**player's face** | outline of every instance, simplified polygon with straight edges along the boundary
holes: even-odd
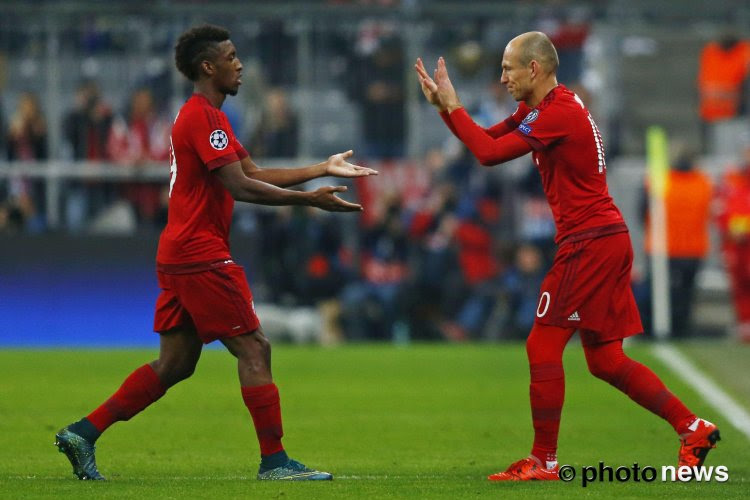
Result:
[[[503,55],[502,66],[501,84],[505,85],[508,91],[516,101],[524,101],[532,94],[531,81],[531,75],[532,73],[530,64],[525,66],[521,63],[518,51],[512,42],[506,47]]]
[[[237,58],[236,49],[230,39],[219,43],[220,54],[214,62],[216,70],[213,78],[218,88],[222,93],[230,95],[236,95],[241,84],[242,62]]]

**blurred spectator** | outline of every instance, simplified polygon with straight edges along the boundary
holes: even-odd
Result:
[[[107,155],[119,164],[137,167],[141,167],[160,162],[166,164],[169,158],[169,136],[171,128],[169,122],[161,118],[156,112],[151,91],[147,89],[137,89],[130,100],[129,107],[124,116],[119,116],[113,120],[107,146]],[[160,184],[146,183],[127,183],[121,185],[122,194],[135,208],[139,221],[154,224],[162,206],[161,191],[166,188]]]
[[[271,286],[267,287],[269,293],[274,295],[268,299],[287,305],[313,305],[336,297],[348,280],[351,256],[343,247],[343,228],[340,219],[333,215],[301,207],[280,207],[270,211],[258,211],[259,233],[264,235],[261,241],[261,261],[269,263],[262,269],[257,271],[261,280]]]
[[[352,263],[351,250],[344,247],[343,236],[344,223],[342,219],[332,214],[327,214],[319,210],[306,207],[301,221],[302,227],[295,232],[298,243],[301,235],[304,240],[303,265],[302,279],[299,291],[301,296],[309,304],[316,304],[336,298],[348,281],[352,272],[351,267]]]
[[[458,222],[453,235],[457,249],[458,262],[461,270],[462,286],[456,291],[460,293],[461,304],[454,320],[450,320],[443,325],[442,331],[445,337],[454,340],[465,340],[471,338],[478,338],[483,334],[485,325],[493,308],[497,294],[497,278],[502,267],[497,255],[492,232],[499,220],[500,213],[499,192],[491,183],[485,192],[478,195],[465,196],[459,202],[457,209]]]
[[[528,166],[525,176],[521,178],[516,195],[516,206],[518,213],[516,219],[516,234],[519,239],[530,243],[536,246],[542,251],[545,263],[551,261],[556,249],[554,239],[556,232],[554,217],[545,197],[541,177],[533,163]]]
[[[7,136],[7,156],[9,161],[31,161],[47,159],[47,132],[46,123],[36,95],[27,92],[22,94],[19,98],[16,110],[10,119]],[[20,225],[33,233],[44,229],[45,200],[44,180],[34,180],[22,177],[14,177],[8,181],[8,194],[7,203],[12,213],[20,218]]]
[[[376,158],[394,158],[403,156],[405,139],[405,76],[403,42],[397,35],[381,25],[368,25],[362,31],[356,46],[356,53],[351,74],[349,80],[349,95],[360,105],[366,155]]]
[[[503,121],[515,111],[517,104],[512,98],[504,86],[499,83],[499,80],[494,80],[486,87],[486,91],[481,94],[475,110],[472,113],[476,122],[486,128],[492,127],[494,125]]]
[[[421,338],[445,338],[446,333],[446,319],[454,316],[461,304],[465,288],[454,237],[459,221],[456,215],[456,190],[454,185],[437,177],[428,194],[410,217],[409,226],[410,243],[415,251],[415,263],[407,306],[412,330]]]
[[[257,212],[257,219],[259,227],[256,233],[264,236],[259,240],[260,261],[266,264],[260,269],[251,271],[259,276],[262,283],[258,288],[259,295],[269,294],[262,299],[285,305],[296,305],[298,298],[299,289],[297,285],[299,270],[301,266],[302,260],[297,244],[293,243],[299,217],[303,209],[296,207],[279,207],[271,211],[263,210]]]
[[[7,137],[7,156],[9,160],[31,161],[47,159],[47,129],[45,120],[36,95],[26,91],[19,98],[16,111],[10,118]]]
[[[750,71],[750,42],[739,39],[734,33],[724,33],[719,39],[708,42],[701,51],[697,81],[699,97],[699,115],[701,119],[704,149],[713,154],[724,154],[734,152],[726,150],[736,142],[736,135],[744,125],[740,123],[733,123],[733,120],[746,114],[748,75]]]
[[[297,46],[294,32],[283,19],[266,19],[261,24],[260,32],[254,42],[257,47],[257,52],[263,67],[263,73],[269,84],[274,86],[295,84],[297,72]]]
[[[16,202],[9,190],[10,184],[0,183],[0,233],[16,234],[23,231],[24,221],[24,215],[20,206]]]
[[[341,321],[346,337],[354,340],[377,339],[392,339],[399,323],[399,330],[403,324],[402,298],[409,275],[407,230],[401,218],[398,198],[393,198],[380,220],[372,227],[361,233],[360,260],[360,276],[358,280],[347,285],[340,294],[342,309]]]
[[[473,39],[459,41],[451,50],[452,57],[455,61],[458,72],[463,76],[467,78],[473,78],[481,71],[484,65],[484,55],[482,45],[477,41]],[[476,33],[471,34],[476,36]]]
[[[560,63],[557,70],[557,80],[567,86],[580,82],[583,71],[583,47],[589,34],[590,29],[587,11],[580,9],[568,9],[562,12],[550,13],[539,20],[539,31],[546,33],[555,46],[557,51]]]
[[[548,268],[541,250],[533,244],[523,242],[516,250],[512,265],[504,271],[499,280],[499,289],[501,313],[501,319],[497,322],[502,331],[497,334],[501,338],[520,339],[525,338],[532,327],[535,319],[541,285]]]
[[[7,72],[6,65],[6,55],[0,50],[0,158],[5,157],[6,153],[6,126],[4,109],[3,104],[3,94]],[[2,181],[0,181],[0,187],[2,187]],[[4,198],[0,197],[0,201]]]
[[[2,103],[2,94],[0,91],[0,157],[6,157],[7,152],[6,147],[6,141],[7,139],[6,134],[5,115]],[[0,72],[2,69],[0,66]]]
[[[73,158],[77,160],[104,161],[109,159],[107,145],[113,118],[110,106],[102,100],[97,82],[85,79],[77,89],[74,108],[65,116],[63,135],[72,148]],[[83,230],[89,216],[111,203],[116,197],[116,190],[110,185],[92,182],[70,181],[65,190],[66,195],[64,215],[67,227],[73,231]]]
[[[729,170],[723,177],[718,188],[718,223],[721,236],[722,250],[730,283],[740,339],[750,343],[750,145],[746,145],[740,165],[736,168]]]
[[[281,157],[286,158],[296,157],[298,150],[298,139],[299,127],[297,115],[291,108],[286,93],[280,88],[273,88],[266,92],[260,119],[249,141],[252,155],[256,157],[269,158]]]
[[[162,162],[169,159],[169,137],[171,126],[169,122],[157,115],[151,91],[144,88],[135,91],[130,100],[128,110],[122,115],[116,117],[113,121],[107,144],[107,156],[117,163],[138,166],[151,162]]]
[[[36,208],[33,203],[26,181],[19,178],[12,178],[6,183],[0,183],[0,232],[18,233],[22,232],[26,229],[34,230],[33,225],[33,220],[36,214]]]
[[[109,159],[107,152],[107,143],[113,118],[111,108],[101,97],[98,85],[92,80],[85,80],[79,87],[76,93],[74,109],[69,112],[64,121],[64,135],[73,149],[73,157],[78,160],[105,160]]]
[[[338,343],[346,338],[342,329],[341,314],[342,309],[339,294],[351,279],[353,275],[352,258],[352,250],[344,246],[343,235],[348,219],[343,219],[333,214],[327,214],[319,210],[306,207],[294,235],[290,235],[296,243],[302,266],[297,267],[299,280],[298,295],[300,302],[316,306],[323,321],[323,343]]]
[[[696,152],[684,146],[675,157],[666,182],[666,191],[664,195],[667,251],[669,266],[669,283],[671,310],[671,335],[676,338],[683,338],[693,333],[692,313],[694,304],[696,276],[709,251],[709,225],[712,190],[710,178],[698,168]],[[650,222],[648,215],[648,195],[646,191],[643,197],[642,209],[644,221],[645,248],[647,255],[651,255],[652,249]],[[643,323],[647,333],[652,327],[651,295],[649,287],[645,294],[645,303],[640,304],[643,317]]]

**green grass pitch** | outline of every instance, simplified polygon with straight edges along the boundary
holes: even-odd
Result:
[[[82,416],[112,393],[127,374],[157,354],[147,350],[0,350],[0,498],[115,498],[119,499],[184,498],[368,498],[651,498],[750,498],[750,442],[701,401],[700,397],[651,356],[647,345],[637,344],[625,349],[631,356],[650,365],[693,410],[721,425],[723,439],[706,464],[728,466],[730,478],[726,483],[598,482],[582,488],[578,479],[568,483],[490,483],[484,478],[529,453],[532,437],[528,393],[528,371],[523,344],[415,345],[402,347],[387,345],[353,345],[331,348],[279,345],[274,348],[274,374],[281,391],[287,451],[296,459],[336,474],[332,483],[261,483],[255,480],[259,452],[249,416],[241,400],[233,357],[220,349],[205,351],[194,377],[173,388],[162,400],[129,422],[115,424],[98,442],[97,462],[108,483],[81,482],[75,479],[65,458],[52,446],[56,429]],[[580,347],[572,343],[566,352],[566,401],[562,418],[559,457],[561,464],[622,466],[674,464],[679,444],[670,427],[611,387],[588,374]],[[746,364],[735,373],[747,375]]]

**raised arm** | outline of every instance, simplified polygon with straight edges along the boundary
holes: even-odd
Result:
[[[347,161],[353,154],[353,150],[333,155],[324,162],[300,168],[262,168],[255,164],[249,156],[245,157],[241,161],[242,170],[247,177],[283,188],[300,184],[313,179],[325,176],[331,176],[345,178],[349,178],[373,175],[378,174],[376,170],[352,164]]]
[[[326,186],[310,192],[284,189],[263,181],[246,176],[240,161],[236,161],[216,169],[214,172],[235,200],[258,204],[279,206],[284,205],[300,205],[313,206],[327,211],[346,212],[363,210],[361,205],[351,203],[337,197],[334,193],[347,191],[346,186]]]
[[[421,86],[427,100],[436,107],[447,126],[469,149],[482,165],[489,166],[508,161],[526,154],[532,150],[531,146],[518,136],[510,133],[515,127],[515,122],[512,117],[489,129],[485,129],[475,123],[464,109],[450,80],[444,59],[440,57],[434,75],[434,79],[430,77],[419,58],[415,66]]]
[[[496,138],[492,137],[487,131],[473,121],[465,109],[459,108],[451,113],[449,118],[454,126],[454,133],[467,147],[482,165],[490,166],[509,161],[524,155],[532,151],[532,147],[525,141],[515,134],[507,133]]]

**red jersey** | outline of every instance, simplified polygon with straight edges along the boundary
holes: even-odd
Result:
[[[533,160],[541,175],[544,190],[554,217],[557,232],[555,241],[583,239],[627,230],[621,214],[608,192],[606,181],[606,167],[603,144],[600,133],[593,119],[578,96],[562,85],[558,85],[532,110],[522,101],[515,113],[503,122],[485,130],[473,123],[462,108],[451,113],[449,117],[443,116],[456,135],[472,149],[482,148],[481,156],[493,164],[507,160],[501,151],[491,151],[502,147],[502,135],[513,133],[531,147]]]
[[[173,125],[171,137],[169,206],[167,224],[160,237],[157,255],[157,264],[193,264],[230,258],[228,239],[234,201],[217,176],[212,175],[213,170],[248,156],[247,152],[237,140],[224,113],[213,106],[205,96],[193,94],[180,110]]]

